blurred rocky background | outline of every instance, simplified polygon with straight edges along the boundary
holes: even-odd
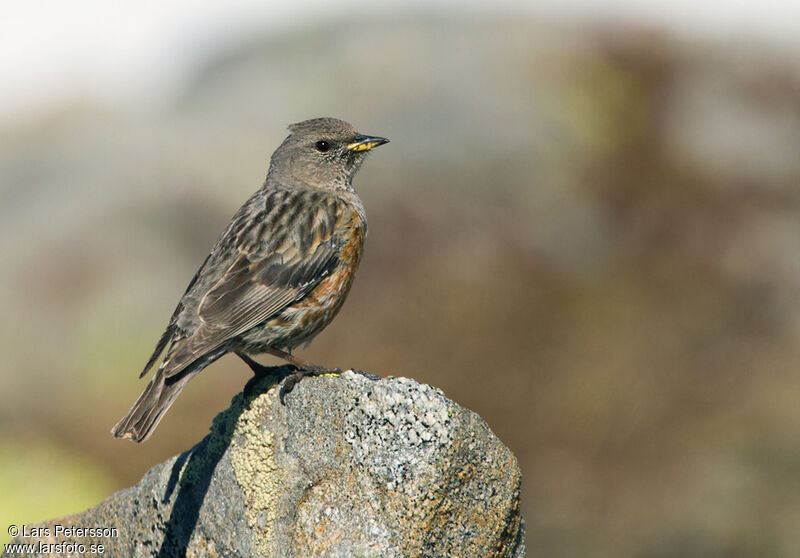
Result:
[[[250,372],[237,358],[225,357],[190,384],[150,441],[141,446],[112,439],[108,431],[145,387],[138,374],[187,283],[230,216],[264,179],[269,155],[286,134],[286,124],[314,116],[334,115],[393,142],[369,158],[355,184],[367,208],[371,228],[361,269],[343,312],[302,356],[315,362],[397,376],[411,375],[479,414],[519,459],[523,474],[522,506],[532,556],[788,556],[800,554],[800,57],[790,48],[767,41],[682,35],[653,25],[540,18],[525,12],[461,17],[445,12],[344,16],[243,34],[236,42],[210,47],[169,96],[138,102],[109,102],[73,95],[37,111],[4,119],[0,132],[0,343],[4,360],[0,372],[0,524],[29,523],[86,509],[117,489],[134,484],[149,467],[195,444],[247,380]]]

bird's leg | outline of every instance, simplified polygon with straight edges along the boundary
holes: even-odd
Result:
[[[280,369],[289,367],[285,366],[267,366],[259,363],[251,358],[247,355],[241,352],[234,353],[243,360],[253,372],[256,377],[262,377],[272,375],[285,376],[286,374],[281,374]],[[298,367],[296,366],[289,365],[293,368]]]
[[[269,348],[266,352],[284,360],[292,364],[301,369],[317,371],[324,371],[325,368],[314,364],[299,357],[292,355],[291,352],[275,348]]]
[[[298,369],[284,378],[279,395],[281,402],[285,404],[284,398],[287,393],[291,392],[294,387],[303,377],[323,374],[328,373],[341,373],[341,370],[337,369],[330,370],[324,367],[316,365],[293,355],[290,352],[279,349],[268,349],[268,353],[283,359],[295,366]]]
[[[243,389],[245,397],[248,398],[252,395],[255,388],[261,378],[272,376],[276,376],[279,382],[283,378],[292,374],[298,368],[292,364],[280,366],[266,366],[259,363],[242,352],[235,352],[250,368],[253,372],[254,376],[250,378]]]

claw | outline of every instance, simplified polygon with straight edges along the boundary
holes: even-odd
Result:
[[[361,370],[353,368],[349,370],[356,374],[360,375],[370,380],[376,381],[381,379],[382,378],[378,375]]]

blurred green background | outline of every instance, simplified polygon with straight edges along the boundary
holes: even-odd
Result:
[[[250,371],[236,357],[224,357],[189,385],[150,440],[142,446],[112,439],[108,432],[146,385],[137,375],[191,276],[234,211],[263,181],[270,153],[286,135],[286,124],[325,114],[349,120],[362,132],[386,136],[393,142],[372,155],[355,181],[371,222],[366,251],[354,288],[340,315],[301,356],[315,362],[411,378],[440,387],[454,401],[479,413],[520,460],[529,554],[545,556],[800,556],[800,64],[792,49],[753,40],[681,35],[652,25],[564,20],[512,11],[457,17],[450,13],[418,11],[305,20],[270,31],[252,29],[231,42],[205,45],[195,64],[169,93],[143,101],[104,101],[78,94],[4,121],[0,130],[0,292],[3,364],[0,376],[0,540],[6,541],[6,527],[79,511],[138,480],[149,467],[195,444],[248,379]]]

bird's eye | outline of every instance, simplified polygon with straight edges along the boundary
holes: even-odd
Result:
[[[317,141],[315,145],[316,149],[321,152],[327,152],[330,148],[330,143],[326,141],[322,140],[321,141]]]

